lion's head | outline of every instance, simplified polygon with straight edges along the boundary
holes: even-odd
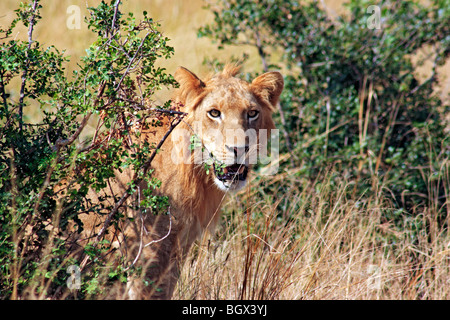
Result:
[[[272,115],[284,85],[283,76],[278,72],[269,72],[257,77],[250,83],[235,77],[240,67],[227,65],[222,72],[213,76],[206,80],[202,80],[193,73],[184,68],[179,68],[175,74],[175,78],[180,85],[176,99],[185,106],[185,110],[188,114],[186,121],[188,129],[185,135],[189,136],[190,150],[184,153],[185,157],[189,153],[189,160],[199,165],[208,165],[212,170],[215,184],[223,191],[237,191],[246,185],[248,173],[252,164],[255,164],[259,151],[266,146],[267,139],[270,135],[270,130],[275,128],[272,118]],[[196,145],[195,137],[199,140]]]

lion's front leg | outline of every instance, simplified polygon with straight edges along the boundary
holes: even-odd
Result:
[[[137,269],[137,273],[130,278],[127,284],[128,298],[133,299],[145,300],[150,299],[171,299],[179,274],[180,266],[182,262],[179,253],[176,237],[172,237],[164,240],[157,249],[153,248],[144,248],[140,258],[136,265]]]
[[[186,238],[175,220],[168,220],[173,218],[166,216],[159,216],[155,219],[146,221],[144,229],[137,227],[127,240],[127,246],[132,250],[128,250],[128,260],[133,263],[136,270],[135,274],[131,276],[127,284],[127,291],[128,299],[171,299],[176,285],[184,259],[193,241],[193,238]]]

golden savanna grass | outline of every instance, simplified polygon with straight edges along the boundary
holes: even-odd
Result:
[[[230,197],[223,211],[222,221],[214,234],[206,234],[191,250],[174,293],[174,299],[450,299],[450,235],[447,229],[438,228],[437,212],[442,210],[450,215],[450,165],[448,161],[433,181],[425,171],[424,176],[432,192],[436,180],[446,187],[445,206],[440,208],[431,200],[426,207],[416,208],[417,220],[428,227],[411,238],[405,218],[405,229],[397,228],[383,218],[385,211],[395,210],[390,198],[388,187],[377,181],[373,184],[377,189],[374,196],[362,198],[351,197],[346,191],[355,187],[342,173],[331,170],[321,175],[315,182],[301,180],[300,168],[290,168],[273,176],[255,176],[244,191]],[[207,39],[197,39],[196,32],[198,27],[212,20],[212,14],[202,9],[203,1],[150,0],[124,1],[124,11],[133,11],[138,18],[141,11],[147,10],[150,16],[161,23],[161,29],[175,49],[175,57],[163,64],[171,74],[180,64],[201,75],[209,72],[202,63],[205,57],[226,59],[245,50],[251,57],[245,66],[250,70],[260,70],[260,64],[255,50],[251,48],[235,48],[221,52]],[[99,1],[64,0],[60,1],[43,1],[42,20],[36,28],[35,38],[46,45],[54,45],[72,57],[67,72],[73,69],[94,38],[83,21],[79,30],[67,30],[66,24],[68,5],[78,5],[86,15],[86,5],[95,6]],[[17,7],[17,0],[1,0],[0,5],[0,24],[7,25],[14,16],[13,10]],[[440,90],[444,99],[450,88],[450,63],[439,68]],[[322,1],[331,15],[341,12],[339,2]],[[429,57],[417,70],[426,80],[433,57]],[[26,109],[29,119],[39,121],[39,109],[34,106]],[[424,47],[413,61],[418,61],[428,55],[429,49]],[[169,96],[169,92],[163,92],[156,98],[164,102]],[[340,184],[332,183],[334,175],[341,175]],[[26,38],[26,29],[22,30],[16,37]]]
[[[265,182],[280,183],[280,187],[289,187],[289,192],[276,198],[259,188],[250,189],[230,199],[221,226],[215,235],[203,238],[191,252],[173,298],[186,299],[445,299],[450,298],[450,239],[446,229],[435,229],[434,234],[422,233],[413,240],[407,232],[397,230],[381,217],[386,210],[394,210],[392,203],[382,195],[381,187],[377,195],[368,199],[353,199],[346,196],[348,189],[354,185],[344,179],[336,186],[328,179],[337,172],[325,173],[323,180],[312,183],[300,182],[294,177],[297,170],[293,169],[270,178]],[[431,215],[426,215],[427,207],[419,218],[426,224]]]

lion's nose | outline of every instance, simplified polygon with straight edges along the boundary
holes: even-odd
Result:
[[[243,147],[232,147],[226,146],[229,151],[234,153],[234,155],[236,159],[240,159],[245,156],[248,152],[249,151],[249,147],[247,145]]]

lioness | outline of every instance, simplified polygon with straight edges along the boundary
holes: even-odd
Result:
[[[250,156],[261,146],[259,129],[267,129],[263,134],[270,134],[270,130],[276,128],[271,117],[283,88],[284,84],[282,75],[278,72],[268,72],[256,78],[250,83],[234,77],[240,71],[238,66],[227,65],[223,71],[206,80],[202,80],[193,73],[184,68],[179,68],[174,75],[180,86],[172,100],[184,105],[183,111],[189,115],[174,130],[152,162],[153,175],[163,183],[158,192],[169,197],[170,211],[167,215],[146,214],[138,210],[132,210],[129,205],[125,209],[124,215],[130,217],[120,228],[123,236],[116,239],[121,252],[126,254],[128,261],[143,267],[146,277],[130,279],[125,290],[129,299],[171,299],[184,258],[195,239],[199,237],[204,230],[214,228],[219,216],[218,212],[225,196],[228,191],[237,191],[245,186],[251,166]],[[129,170],[117,174],[113,185],[108,189],[116,195],[123,194],[134,173]],[[142,133],[137,141],[146,140],[157,143],[166,132],[166,128],[162,127]],[[147,186],[144,181],[135,196],[128,201],[140,204],[139,200]],[[85,229],[96,224],[91,217],[84,217]],[[193,134],[201,140],[201,144],[192,150],[192,138]],[[101,195],[91,192],[88,196],[94,201],[101,201]],[[210,164],[210,173],[205,168],[204,163]]]

